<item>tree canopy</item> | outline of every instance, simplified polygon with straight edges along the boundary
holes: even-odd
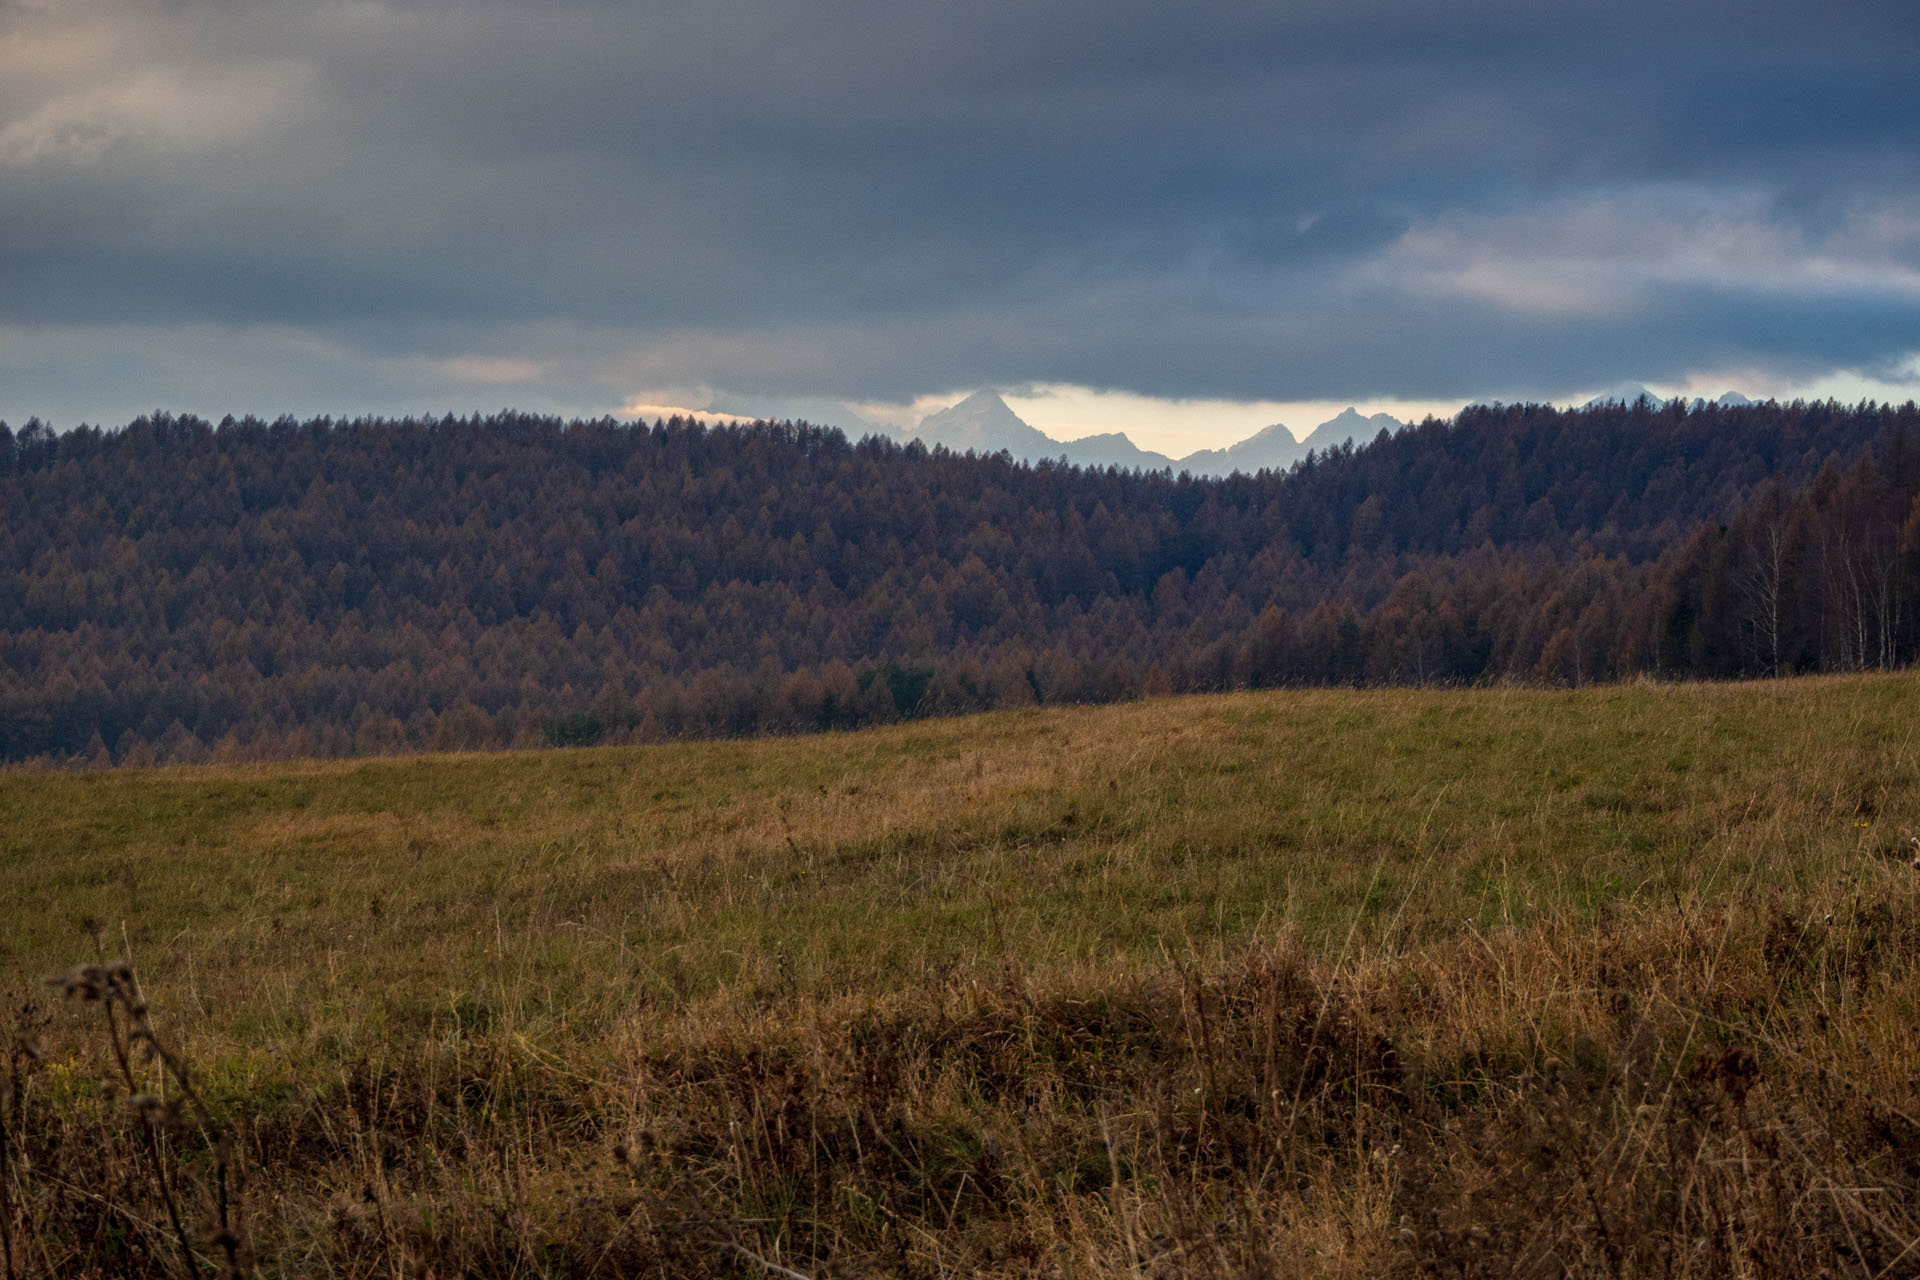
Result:
[[[115,430],[0,429],[0,758],[109,761],[351,753],[800,731],[994,707],[1288,683],[1607,679],[1635,672],[1726,676],[1903,664],[1920,638],[1917,409],[1821,402],[1727,408],[1485,406],[1310,458],[1288,471],[1219,480],[956,455],[790,423],[564,421],[524,415],[400,420],[222,421],[154,414]]]

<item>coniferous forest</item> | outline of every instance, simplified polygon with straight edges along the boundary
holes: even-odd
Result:
[[[1739,677],[1905,665],[1920,646],[1920,409],[1825,402],[1694,408],[1642,404],[1567,411],[1532,405],[1480,407],[1308,459],[1289,471],[1217,480],[962,456],[801,425],[629,424],[530,417],[210,422],[158,413],[116,430],[0,430],[0,759],[89,764],[345,754],[811,731],[1000,707],[1289,684],[1578,683],[1634,677]]]

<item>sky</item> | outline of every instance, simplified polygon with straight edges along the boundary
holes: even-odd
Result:
[[[1276,420],[1302,433],[1347,404],[1416,418],[1478,399],[1573,401],[1633,381],[1667,394],[1911,399],[1920,371],[1920,23],[1910,0],[1582,0],[1292,0],[985,0],[907,5],[866,0],[542,0],[0,0],[0,419],[114,425],[156,407],[208,417],[525,410],[599,416],[676,406],[892,426],[987,386],[1057,439],[1116,429],[1170,454],[1226,444]]]

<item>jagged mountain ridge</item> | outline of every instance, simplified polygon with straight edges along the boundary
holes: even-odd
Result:
[[[1642,399],[1657,407],[1667,404],[1670,398],[1662,396],[1641,384],[1630,383],[1593,397],[1578,407],[1588,409],[1611,405],[1632,408]],[[1694,397],[1688,406],[1691,411],[1698,411],[1707,407],[1734,408],[1750,406],[1758,402],[1736,391],[1727,391],[1715,400],[1708,401],[1702,397]]]
[[[1369,442],[1382,431],[1392,433],[1407,425],[1385,413],[1362,415],[1352,406],[1334,418],[1323,423],[1300,442],[1301,455],[1311,451],[1322,451],[1352,441],[1358,444]]]
[[[928,415],[915,430],[903,436],[959,453],[990,454],[1005,451],[1024,461],[1063,458],[1078,466],[1180,471],[1211,476],[1285,469],[1313,451],[1324,451],[1350,441],[1365,443],[1385,430],[1390,433],[1405,425],[1387,414],[1362,415],[1351,407],[1300,440],[1283,424],[1275,424],[1228,448],[1199,451],[1179,459],[1138,447],[1122,432],[1103,433],[1064,442],[1056,441],[1018,417],[997,393],[987,390],[974,393],[953,406]]]
[[[1004,451],[1023,461],[1061,460],[1086,468],[1116,467],[1145,471],[1170,470],[1208,477],[1286,470],[1312,452],[1323,452],[1346,443],[1368,444],[1383,431],[1392,434],[1408,424],[1383,413],[1363,415],[1351,406],[1300,439],[1284,424],[1275,423],[1228,447],[1200,450],[1178,458],[1140,447],[1122,432],[1105,432],[1061,442],[1024,421],[992,390],[982,390],[905,428],[867,419],[850,406],[830,399],[782,400],[774,408],[762,403],[716,403],[709,408],[751,418],[803,420],[840,427],[850,439],[873,435],[943,447],[955,453],[996,454]],[[1639,383],[1627,383],[1587,400],[1581,410],[1611,405],[1631,408],[1643,399],[1659,408],[1668,401]],[[1690,411],[1737,408],[1759,403],[1730,390],[1713,401],[1697,397],[1685,406]],[[1499,401],[1477,400],[1468,409],[1501,408]]]
[[[1024,459],[1058,457],[1061,444],[1020,419],[999,395],[991,391],[979,391],[950,407],[930,414],[922,420],[913,436],[930,446],[941,445],[956,453],[972,452],[984,455],[1005,451]]]

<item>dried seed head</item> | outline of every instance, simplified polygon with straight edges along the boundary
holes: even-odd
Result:
[[[100,1000],[108,989],[107,972],[99,966],[84,965],[74,967],[62,975],[47,980],[50,985],[60,987],[65,996],[86,1001]]]

